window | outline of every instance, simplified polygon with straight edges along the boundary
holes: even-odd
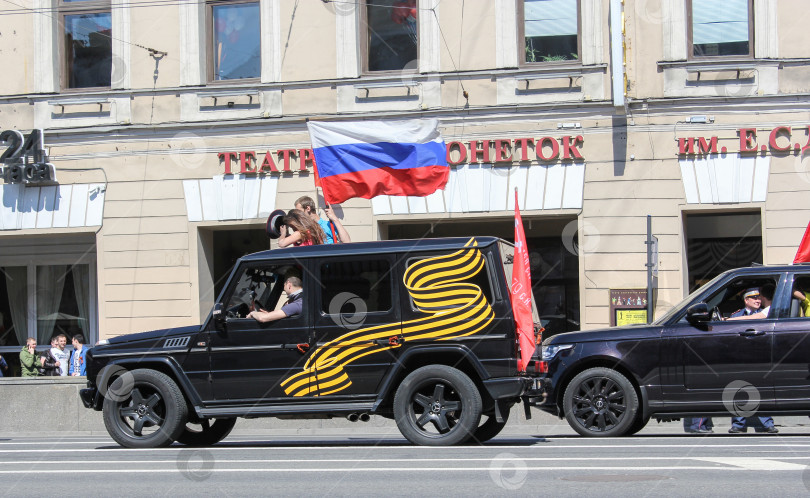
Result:
[[[771,275],[769,276],[763,276],[739,278],[734,280],[704,300],[710,309],[717,308],[722,316],[726,318],[738,313],[744,309],[746,305],[745,296],[746,292],[752,289],[757,289],[762,295],[767,297],[772,301],[779,279],[779,275]],[[769,306],[762,300],[761,307]]]
[[[524,0],[520,5],[522,21],[519,37],[525,42],[517,46],[523,47],[524,53],[521,59],[524,63],[535,63],[580,60],[579,11],[579,0]]]
[[[690,53],[692,57],[737,56],[752,56],[752,42],[753,17],[751,0],[691,0],[689,7],[690,24],[691,28],[690,37]]]
[[[85,337],[85,343],[92,345],[96,340],[94,315],[95,309],[91,285],[90,264],[61,265],[0,266],[0,351],[18,351],[28,337],[35,337],[41,346],[49,346],[51,337],[63,333],[69,338],[80,333]]]
[[[368,28],[366,40],[366,71],[393,71],[407,68],[416,70],[418,53],[418,20],[420,13],[417,0],[398,1],[394,0],[376,0],[368,3],[366,11],[366,24]]]
[[[270,266],[249,266],[244,269],[226,305],[227,316],[231,318],[245,318],[250,311],[256,309],[263,309],[269,311],[280,309],[287,299],[283,293],[284,283],[287,278],[292,277],[302,278],[302,268],[296,265],[279,264]]]
[[[320,273],[321,297],[321,313],[332,315],[341,315],[345,314],[354,315],[377,312],[382,312],[390,310],[392,306],[391,295],[391,274],[389,261],[384,260],[367,260],[336,261],[321,265]]]
[[[63,73],[63,88],[110,87],[112,66],[112,20],[109,0],[59,0],[59,8],[64,41],[62,48]]]
[[[260,9],[259,2],[235,1],[208,1],[207,6],[209,61],[209,80],[218,81],[240,79],[259,78],[261,69],[261,46]]]

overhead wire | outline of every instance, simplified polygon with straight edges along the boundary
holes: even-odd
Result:
[[[153,56],[158,55],[168,55],[166,52],[118,38],[106,33],[93,31],[93,33],[106,37],[112,40],[127,44],[147,51]],[[43,11],[39,11],[25,7],[10,0],[1,0],[7,3],[11,4],[36,14],[43,15],[50,18],[58,24],[62,29],[66,28],[63,22],[58,18]],[[81,29],[77,29],[78,32],[89,35],[92,31],[82,31]],[[79,10],[75,11],[77,15],[81,13]],[[58,12],[58,10],[53,10],[49,9],[49,11]],[[4,15],[1,12],[0,15]]]

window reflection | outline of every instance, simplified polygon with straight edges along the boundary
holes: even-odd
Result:
[[[578,38],[579,25],[578,18],[578,0],[525,0],[523,5],[524,15],[525,62],[530,63],[575,60],[579,59]]]
[[[694,56],[717,56],[750,55],[749,24],[750,20],[749,11],[749,0],[725,0],[721,2],[716,0],[692,0],[692,43]]]
[[[112,46],[111,41],[112,37],[111,14],[108,12],[64,15],[65,37],[65,47],[67,82],[68,88],[107,87],[111,85]]]
[[[415,68],[418,54],[417,50],[418,32],[418,20],[420,13],[417,0],[396,1],[392,0],[376,0],[367,6],[368,40],[368,53],[367,66],[369,71],[400,70],[406,68]]]
[[[261,64],[259,2],[218,5],[212,5],[213,33],[213,56],[214,80],[225,80],[251,78],[256,78],[260,76]]]

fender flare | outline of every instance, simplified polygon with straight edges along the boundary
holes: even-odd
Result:
[[[406,351],[393,363],[386,376],[382,381],[380,385],[374,407],[375,411],[387,398],[391,390],[397,388],[394,384],[395,379],[404,371],[409,360],[419,356],[437,353],[444,355],[448,353],[457,353],[467,360],[475,371],[479,380],[484,381],[490,377],[485,367],[478,358],[470,349],[463,345],[434,345],[414,346]]]
[[[154,370],[161,371],[166,370],[163,368],[152,368],[156,365],[167,367],[170,372],[170,376],[178,385],[186,398],[187,402],[195,409],[202,406],[202,401],[193,386],[188,379],[183,370],[174,358],[161,356],[152,357],[148,357],[125,358],[115,359],[109,362],[102,370],[116,365],[129,370],[134,370],[138,368],[150,368]]]

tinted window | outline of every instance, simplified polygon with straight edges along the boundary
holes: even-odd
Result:
[[[389,262],[385,260],[366,259],[362,260],[336,261],[322,264],[320,269],[321,301],[321,313],[326,314],[352,314],[368,312],[380,312],[390,310],[392,306],[391,293],[391,275]]]

